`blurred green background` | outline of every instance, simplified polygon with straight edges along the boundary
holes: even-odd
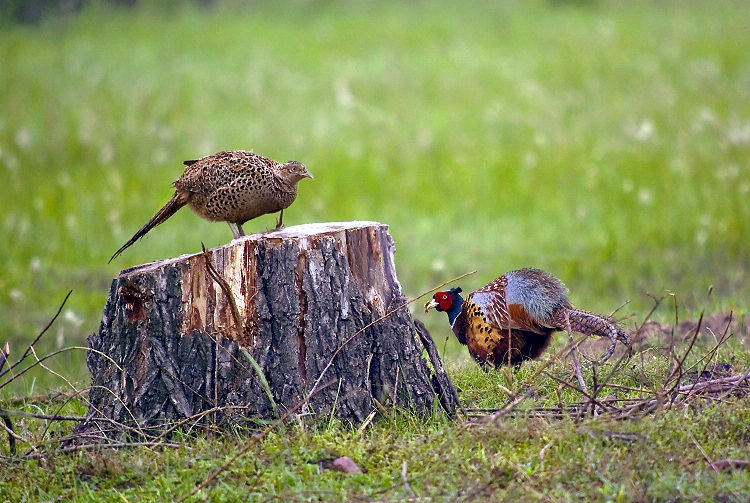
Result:
[[[316,179],[301,182],[298,200],[285,214],[286,225],[318,221],[375,220],[389,225],[397,245],[396,266],[405,293],[411,297],[467,270],[480,270],[462,282],[464,290],[478,288],[508,269],[531,265],[551,271],[568,284],[574,304],[605,314],[630,299],[621,313],[629,326],[645,317],[653,301],[644,293],[674,292],[686,313],[747,308],[750,222],[750,10],[743,1],[508,1],[471,4],[438,0],[409,2],[342,1],[158,3],[125,8],[113,2],[83,2],[81,9],[67,14],[51,6],[34,24],[18,23],[7,3],[0,22],[0,342],[9,341],[16,357],[52,316],[69,288],[75,291],[41,348],[45,350],[85,344],[85,335],[96,330],[112,278],[123,268],[228,242],[232,236],[227,225],[206,223],[185,209],[108,265],[107,260],[172,194],[171,182],[182,173],[181,161],[228,149],[249,149],[281,161],[304,161]],[[50,366],[86,384],[85,351],[73,350],[51,360]],[[450,330],[442,316],[424,316],[416,303],[414,309],[440,343]],[[28,376],[12,392],[41,392],[64,383]],[[266,216],[244,225],[250,233],[272,227],[276,216]],[[451,365],[468,360],[467,354],[449,348]],[[671,303],[657,312],[655,317],[673,318]]]

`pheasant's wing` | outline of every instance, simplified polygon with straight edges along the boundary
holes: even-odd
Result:
[[[239,164],[234,155],[236,153],[229,151],[225,151],[215,154],[203,157],[199,159],[182,161],[186,167],[183,173],[173,184],[176,189],[204,195],[210,194],[222,186],[227,184],[233,177],[234,166]]]
[[[509,329],[508,324],[510,320],[510,313],[508,308],[506,292],[507,283],[507,279],[504,275],[499,277],[494,281],[470,294],[471,300],[481,308],[488,324],[500,329]]]
[[[508,302],[507,289],[507,279],[504,275],[470,295],[473,302],[482,308],[489,324],[502,330],[513,329],[528,331],[541,334],[546,332],[528,313],[522,304]]]
[[[215,220],[235,221],[234,216],[230,214],[229,208],[236,209],[239,205],[236,189],[230,185],[224,185],[216,189],[211,193],[205,197],[205,213]]]
[[[469,295],[468,299],[476,305],[481,311],[486,323],[496,328],[503,329],[507,329],[510,317],[507,304],[505,300],[505,296],[501,293],[496,291],[475,291]]]
[[[211,176],[207,176],[204,172],[206,168],[211,168],[210,160],[204,158],[193,161],[185,161],[186,167],[182,175],[172,184],[176,189],[183,190],[188,192],[204,194],[216,189]]]

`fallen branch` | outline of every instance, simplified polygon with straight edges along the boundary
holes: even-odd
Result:
[[[65,297],[58,309],[56,313],[43,329],[35,338],[20,358],[5,371],[0,372],[0,378],[10,372],[23,361],[30,352],[31,352],[32,348],[41,338],[54,323],[60,314],[72,292],[72,290],[70,290]],[[7,349],[7,342],[6,347]]]
[[[407,476],[407,461],[403,459],[402,465],[401,476],[403,484],[405,488],[409,494],[411,498],[418,498],[414,492],[411,488],[408,481]]]
[[[634,398],[614,398],[595,401],[595,413],[616,419],[635,419],[653,411],[661,404],[669,402],[676,406],[685,406],[698,398],[709,398],[723,399],[727,392],[734,392],[741,388],[746,393],[750,393],[750,369],[743,374],[692,383],[676,387],[667,394],[659,392],[656,397],[644,399]],[[590,397],[586,401],[578,402],[562,407],[537,407],[519,410],[515,406],[530,395],[517,397],[512,403],[499,408],[470,408],[464,409],[472,422],[519,414],[530,416],[551,417],[557,419],[567,416],[576,418],[585,416],[591,405]],[[581,392],[570,383],[545,372],[548,377]],[[653,396],[654,392],[639,389]]]

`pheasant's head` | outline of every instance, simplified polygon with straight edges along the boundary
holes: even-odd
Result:
[[[426,313],[429,309],[434,308],[438,311],[447,313],[449,322],[460,343],[466,344],[465,334],[460,325],[456,327],[455,322],[461,312],[463,304],[463,299],[460,295],[461,290],[460,286],[446,291],[440,291],[434,294],[433,299],[426,303],[424,307]]]
[[[288,161],[288,162],[278,165],[274,168],[276,176],[280,179],[287,185],[293,187],[303,178],[313,178],[312,175],[301,162],[295,161]]]
[[[440,312],[447,312],[452,323],[453,320],[460,310],[464,299],[459,295],[462,290],[460,286],[446,291],[440,291],[434,294],[433,299],[426,303],[424,307],[426,312],[430,309],[434,308]]]

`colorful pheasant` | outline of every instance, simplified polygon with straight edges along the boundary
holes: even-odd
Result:
[[[460,343],[467,345],[470,353],[479,363],[497,366],[508,363],[519,364],[524,360],[537,358],[549,344],[553,332],[566,329],[568,321],[572,330],[585,335],[593,334],[609,338],[612,344],[602,360],[609,358],[613,353],[617,339],[629,346],[629,339],[623,330],[606,317],[577,309],[572,306],[566,295],[566,288],[555,276],[537,269],[524,268],[506,273],[484,287],[469,294],[465,300],[460,296],[461,287],[437,292],[425,306],[425,312],[432,308],[446,312],[454,332]]]

